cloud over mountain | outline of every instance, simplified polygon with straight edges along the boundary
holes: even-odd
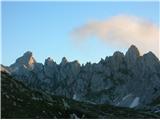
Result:
[[[155,52],[154,53],[158,56],[160,56],[159,53],[159,34],[160,36],[159,28],[155,25],[148,21],[138,17],[134,16],[122,15],[117,15],[119,16],[114,16],[104,21],[97,21],[89,22],[77,28],[72,31],[72,37],[78,42],[80,42],[88,39],[92,37],[96,37],[101,40],[105,41],[106,44],[110,44],[115,47],[128,47],[132,44],[136,45],[139,49],[141,54],[145,53],[149,51]]]

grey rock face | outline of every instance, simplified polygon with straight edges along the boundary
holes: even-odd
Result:
[[[44,70],[45,76],[49,78],[53,78],[57,72],[57,66],[55,62],[50,58],[49,58],[45,60],[44,66]]]
[[[66,58],[64,57],[63,57],[61,62],[60,65],[62,65],[62,66],[66,64],[68,62]]]
[[[15,63],[11,65],[8,69],[14,77],[24,81],[28,86],[48,92],[52,94],[64,96],[77,100],[82,101],[87,101],[95,103],[108,103],[113,105],[129,107],[133,108],[134,107],[138,107],[136,108],[142,107],[151,102],[155,99],[160,96],[160,62],[156,56],[151,52],[148,53],[142,56],[140,56],[138,49],[132,45],[128,50],[125,55],[120,52],[114,52],[113,56],[107,57],[103,59],[98,63],[90,64],[92,63],[87,63],[81,66],[78,61],[69,62],[64,56],[61,63],[57,64],[50,58],[46,59],[44,65],[35,61],[31,52],[27,52],[21,57],[17,59]]]
[[[139,51],[133,44],[128,50],[125,55],[125,59],[127,64],[129,68],[135,65],[137,60],[140,55]]]

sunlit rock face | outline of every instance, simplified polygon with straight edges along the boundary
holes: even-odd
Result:
[[[33,57],[32,52],[28,51],[27,52],[23,54],[23,56],[17,59],[15,63],[10,66],[10,70],[13,71],[19,71],[19,68],[25,68],[29,70],[32,70],[33,69],[35,64],[36,64],[36,61]]]
[[[69,62],[64,56],[60,64],[56,64],[50,57],[46,59],[44,65],[36,62],[31,52],[27,52],[21,57],[17,59],[15,63],[10,66],[7,70],[11,73],[11,75],[21,80],[26,84],[32,88],[45,91],[55,95],[66,96],[66,97],[81,101],[85,101],[95,103],[107,103],[118,106],[132,107],[143,107],[148,104],[154,99],[160,96],[160,62],[158,58],[151,52],[140,56],[138,49],[132,45],[128,50],[125,55],[118,51],[113,54],[113,56],[107,57],[105,59],[101,59],[99,63],[86,63],[85,65],[81,66],[78,61]]]

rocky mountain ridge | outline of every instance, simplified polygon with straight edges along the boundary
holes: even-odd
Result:
[[[5,67],[10,73],[14,78],[21,80],[30,88],[42,90],[50,94],[64,96],[75,100],[89,102],[97,104],[107,103],[112,105],[119,106],[134,108],[143,108],[153,100],[160,96],[160,62],[158,58],[151,52],[150,52],[141,56],[140,55],[138,50],[133,44],[128,50],[125,55],[118,51],[113,54],[113,56],[106,57],[105,59],[101,59],[100,63],[94,63],[92,64],[88,62],[84,65],[80,65],[78,61],[68,62],[65,56],[60,64],[56,64],[51,58],[47,58],[44,64],[36,62],[31,52],[27,52],[21,57],[17,59],[15,63],[8,67]]]

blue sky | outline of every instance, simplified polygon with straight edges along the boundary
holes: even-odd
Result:
[[[159,7],[159,2],[3,2],[2,5],[2,64],[7,65],[11,64],[26,51],[32,51],[36,60],[43,63],[46,58],[50,56],[52,59],[58,63],[59,63],[64,55],[70,62],[76,59],[81,63],[85,63],[88,61],[94,62],[98,62],[100,59],[113,54],[114,51],[119,50],[125,52],[128,48],[118,49],[120,48],[115,48],[108,44],[105,44],[101,41],[97,40],[93,38],[83,43],[79,46],[76,45],[71,38],[71,32],[76,28],[84,24],[89,21],[94,20],[104,20],[111,17],[116,15],[123,14],[131,15],[141,17],[152,22],[153,23],[158,26],[159,24],[159,15],[158,11]]]

